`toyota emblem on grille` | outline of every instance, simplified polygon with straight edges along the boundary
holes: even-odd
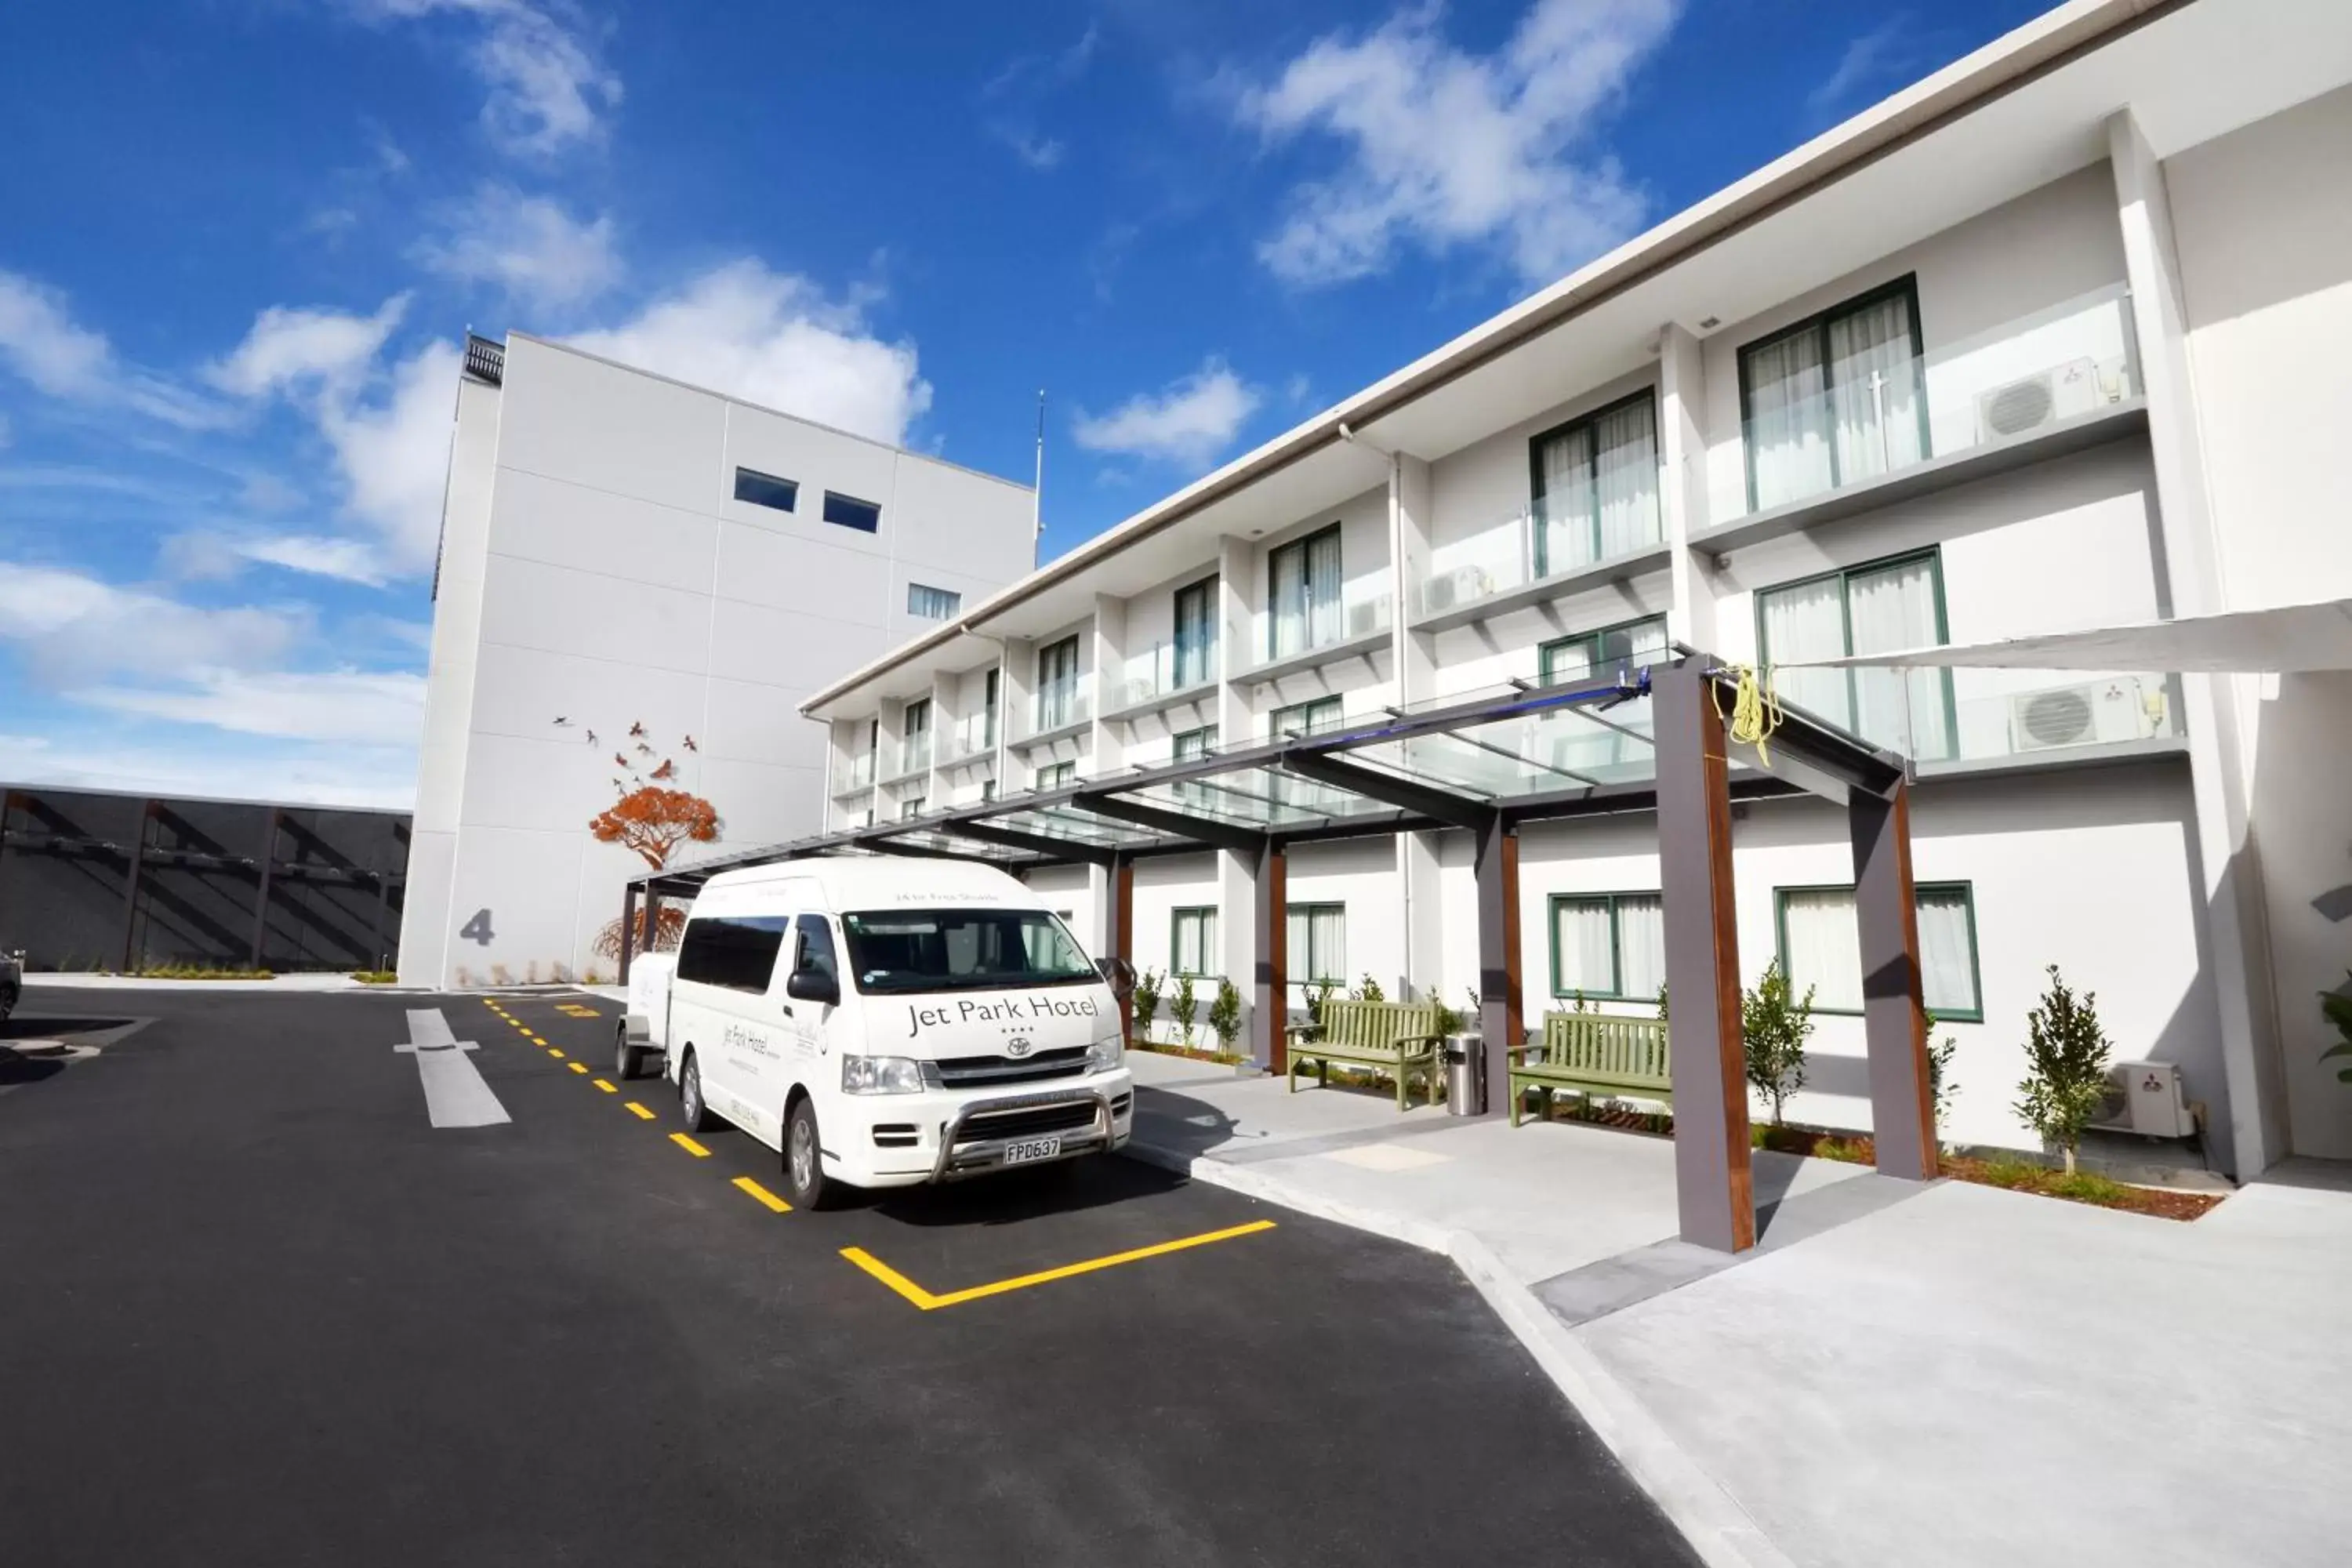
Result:
[[[1022,1037],[1013,1037],[1008,1040],[1006,1047],[1007,1054],[1015,1058],[1025,1057],[1032,1048],[1032,1043],[1029,1038]]]

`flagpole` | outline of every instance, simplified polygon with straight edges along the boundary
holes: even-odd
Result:
[[[1044,388],[1038,391],[1034,478],[1033,491],[1033,569],[1042,563],[1042,491],[1045,454],[1045,394]]]

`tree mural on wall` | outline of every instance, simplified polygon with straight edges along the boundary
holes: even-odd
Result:
[[[665,870],[681,846],[718,842],[723,828],[723,821],[713,803],[688,790],[672,786],[678,774],[675,760],[659,753],[642,721],[633,721],[627,730],[636,756],[617,750],[611,758],[619,773],[612,779],[617,799],[588,822],[589,830],[599,842],[619,845],[634,853],[653,871]],[[685,907],[674,901],[664,905],[648,943],[645,910],[638,910],[631,945],[636,951],[666,951],[675,948],[685,924]],[[623,921],[615,918],[600,930],[593,947],[598,956],[617,959],[622,950]],[[689,736],[688,748],[699,751]]]

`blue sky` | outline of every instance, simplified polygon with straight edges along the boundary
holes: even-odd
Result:
[[[1042,0],[1024,6],[596,4],[596,0],[185,0],[180,4],[9,6],[0,24],[0,780],[407,805],[457,336],[523,328],[1014,478],[1029,474],[1037,389],[1049,393],[1045,552],[1052,556],[2036,12],[2009,0],[1889,10],[1846,0],[1542,0],[1391,7]]]

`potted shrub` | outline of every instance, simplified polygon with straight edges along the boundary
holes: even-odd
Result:
[[[2047,970],[2051,984],[2038,1005],[2029,1012],[2028,1075],[2020,1082],[2016,1113],[2044,1141],[2060,1148],[2066,1174],[2074,1175],[2080,1136],[2103,1102],[2111,1044],[2096,1018],[2095,994],[2086,993],[2078,1001],[2053,963]]]

